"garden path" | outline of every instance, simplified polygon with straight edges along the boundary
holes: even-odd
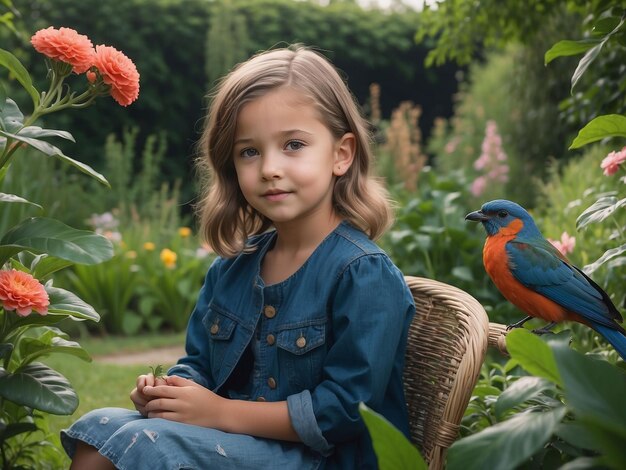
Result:
[[[184,346],[174,346],[170,347],[155,348],[150,350],[138,352],[110,354],[109,355],[95,356],[94,360],[98,362],[105,363],[122,365],[157,364],[161,364],[167,366],[174,364],[179,358],[185,354]]]

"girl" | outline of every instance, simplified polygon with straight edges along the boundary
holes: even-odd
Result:
[[[200,207],[201,227],[209,243],[220,256],[209,270],[188,326],[185,357],[169,370],[166,379],[142,374],[130,396],[138,412],[111,408],[92,411],[61,433],[64,447],[73,460],[73,469],[248,469],[363,469],[378,468],[370,439],[357,407],[363,401],[408,435],[408,422],[402,380],[406,335],[415,308],[401,273],[374,241],[391,223],[390,207],[382,186],[368,175],[371,157],[365,124],[346,85],[329,61],[311,50],[298,46],[259,54],[233,70],[217,88],[201,143],[201,167],[210,171],[211,179]]]

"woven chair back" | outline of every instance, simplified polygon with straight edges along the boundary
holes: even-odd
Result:
[[[419,449],[431,470],[443,468],[446,450],[458,436],[459,426],[468,404],[485,356],[489,335],[489,322],[486,312],[479,302],[467,293],[455,287],[436,281],[418,277],[406,276],[406,281],[415,299],[416,313],[409,330],[404,373],[405,392],[409,413],[411,440]]]

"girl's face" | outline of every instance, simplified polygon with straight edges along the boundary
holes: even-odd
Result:
[[[294,89],[283,87],[272,91],[244,105],[238,115],[233,154],[234,163],[240,187],[244,196],[250,205],[273,222],[276,227],[294,222],[304,222],[310,226],[325,225],[336,218],[332,205],[334,179],[347,171],[354,157],[355,141],[353,134],[348,133],[336,140],[321,119],[319,113],[312,103]]]

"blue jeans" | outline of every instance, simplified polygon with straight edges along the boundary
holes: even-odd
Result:
[[[271,468],[314,470],[320,468],[323,458],[301,444],[260,438],[239,434],[232,434],[208,428],[161,419],[146,419],[137,412],[120,408],[105,408],[94,410],[84,415],[68,429],[61,431],[61,442],[68,455],[73,457],[78,439],[96,448],[120,470],[213,469],[236,470]]]

